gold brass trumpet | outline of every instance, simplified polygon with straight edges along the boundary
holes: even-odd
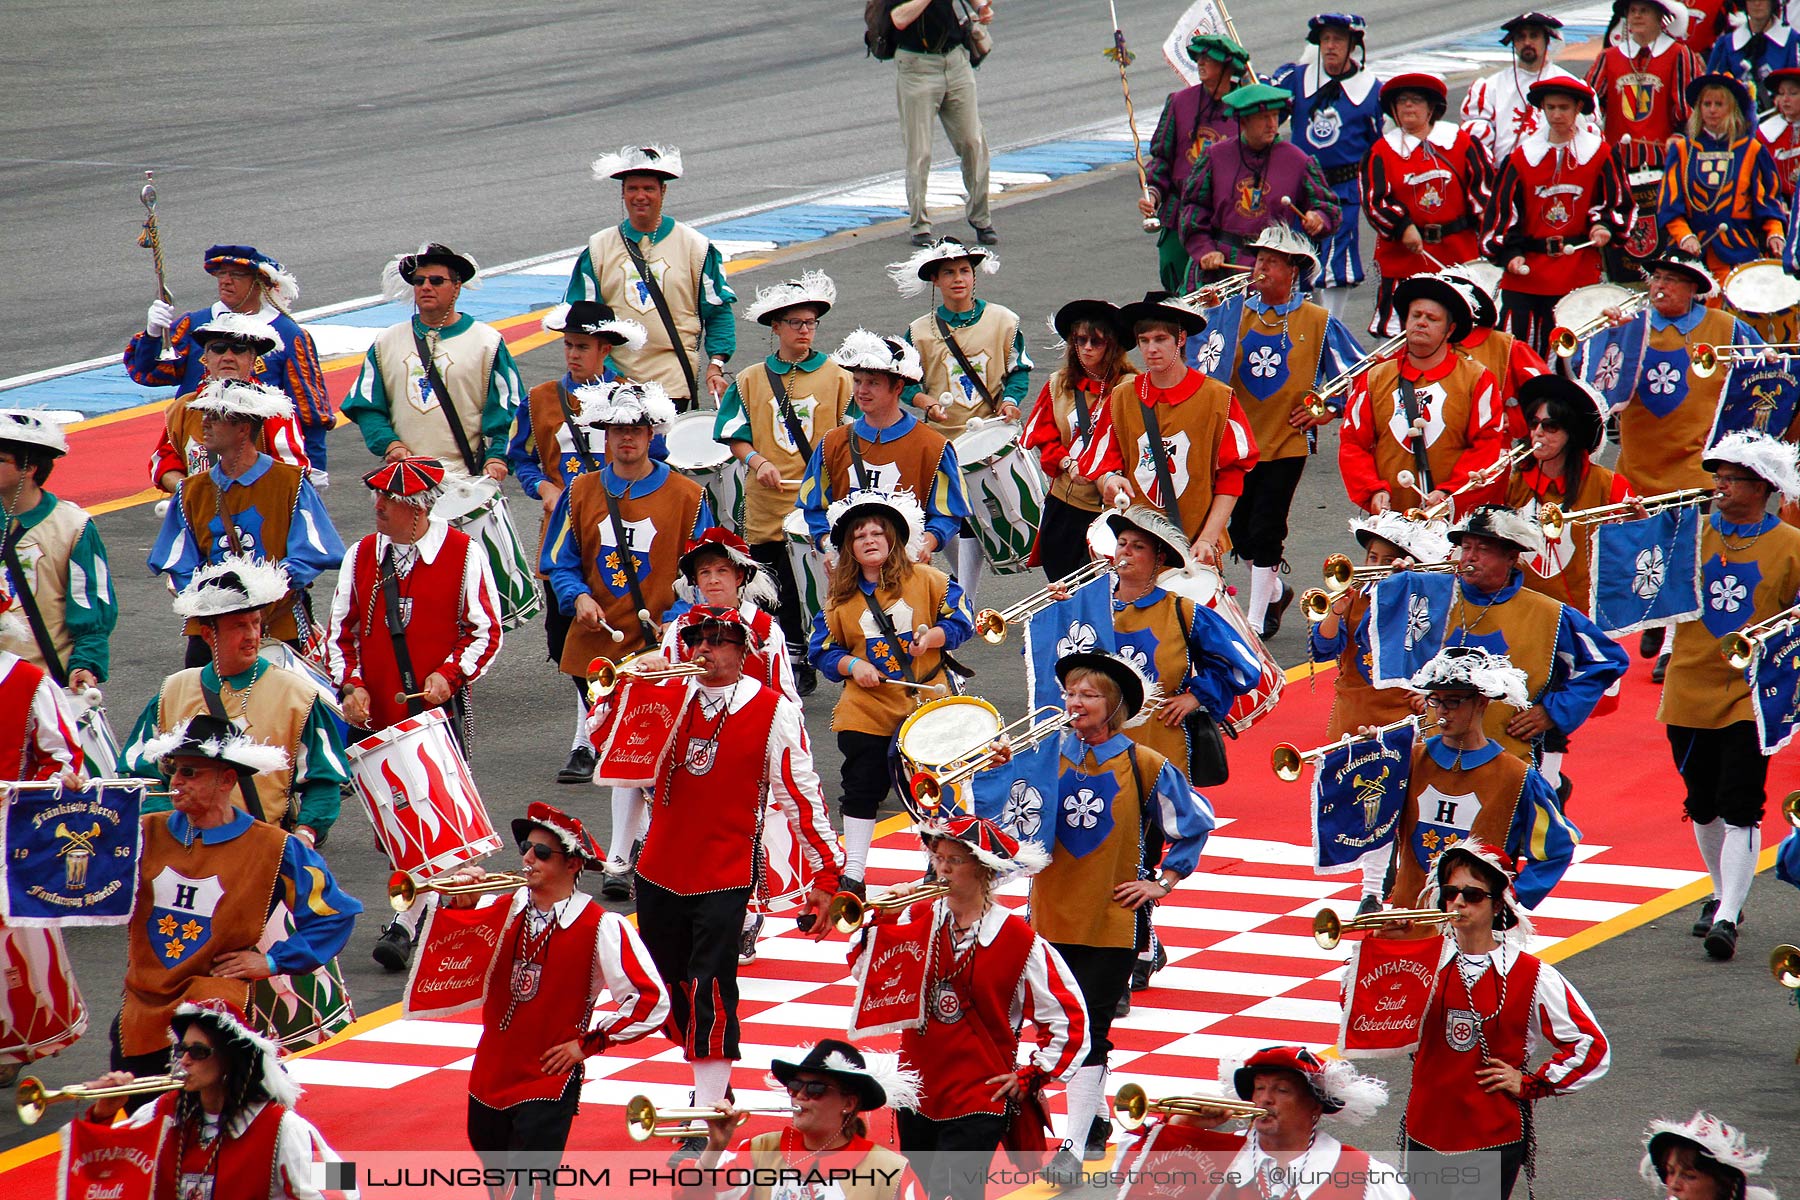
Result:
[[[1782,804],[1782,812],[1785,820],[1795,829],[1800,830],[1800,790],[1788,793]]]
[[[1333,597],[1322,588],[1310,588],[1299,596],[1299,603],[1309,623],[1318,624],[1328,616]]]
[[[1150,1113],[1169,1115],[1205,1113],[1209,1110],[1226,1112],[1237,1118],[1248,1120],[1267,1115],[1266,1109],[1239,1099],[1204,1095],[1184,1095],[1150,1099],[1142,1086],[1135,1083],[1127,1083],[1121,1087],[1112,1102],[1113,1115],[1128,1132],[1140,1128]]]
[[[1211,308],[1243,294],[1249,289],[1254,276],[1251,270],[1245,269],[1242,273],[1225,280],[1204,286],[1179,298],[1179,303],[1188,307]]]
[[[1800,352],[1800,343],[1771,343],[1752,345],[1737,345],[1717,346],[1705,343],[1696,343],[1689,354],[1694,374],[1700,378],[1710,378],[1722,365],[1729,367],[1735,363],[1758,360],[1768,353],[1779,351]]]
[[[1000,610],[989,608],[981,610],[975,616],[974,629],[987,643],[997,645],[1005,640],[1010,626],[1028,619],[1057,601],[1051,592],[1051,587],[1072,592],[1112,570],[1112,564],[1100,558],[1088,562],[1054,583]]]
[[[704,663],[693,661],[656,668],[636,664],[634,660],[640,656],[634,655],[617,664],[598,656],[590,662],[587,673],[590,697],[606,697],[622,682],[633,679],[649,682],[663,682],[671,679],[703,675],[707,669]]]
[[[1355,586],[1378,582],[1401,570],[1408,570],[1426,573],[1461,573],[1460,561],[1447,560],[1435,563],[1414,563],[1405,567],[1392,564],[1356,567],[1346,554],[1333,554],[1324,561],[1322,571],[1326,592],[1330,600]]]
[[[1727,634],[1719,642],[1719,653],[1734,669],[1747,671],[1767,642],[1800,624],[1800,604],[1760,621]]]
[[[1348,391],[1358,377],[1383,361],[1399,352],[1405,341],[1404,334],[1398,334],[1383,343],[1370,353],[1354,363],[1344,371],[1304,397],[1303,402],[1309,413],[1316,417],[1323,416],[1327,408],[1327,401]]]
[[[19,1120],[27,1126],[34,1125],[41,1119],[50,1105],[64,1101],[158,1094],[179,1089],[185,1085],[185,1074],[141,1076],[128,1083],[102,1086],[74,1085],[49,1090],[36,1076],[27,1076],[19,1082],[16,1092],[16,1110]]]
[[[1565,512],[1559,505],[1548,503],[1539,508],[1538,519],[1546,537],[1558,538],[1569,523],[1595,524],[1630,518],[1635,515],[1636,507],[1633,503],[1621,502]],[[1702,503],[1713,496],[1713,490],[1708,488],[1687,488],[1643,498],[1639,501],[1647,512],[1652,514],[1669,509]]]
[[[390,878],[388,892],[390,905],[395,912],[404,912],[413,908],[419,894],[430,892],[447,896],[488,894],[515,890],[526,883],[524,876],[518,873],[491,873],[479,880],[436,879],[423,883],[416,882],[408,873],[396,871]]]
[[[1582,343],[1612,327],[1613,323],[1606,315],[1599,315],[1573,328],[1559,326],[1553,330],[1550,336],[1550,347],[1558,357],[1567,358],[1574,355]],[[1623,320],[1628,320],[1637,316],[1649,306],[1650,300],[1648,292],[1633,294],[1617,306]]]
[[[884,893],[866,900],[848,892],[840,892],[834,895],[828,905],[827,916],[837,931],[847,935],[861,929],[869,920],[872,915],[902,910],[914,904],[936,899],[948,893],[949,885],[934,881],[902,894]]]
[[[647,1096],[637,1095],[628,1102],[625,1115],[628,1136],[634,1141],[642,1142],[655,1138],[676,1138],[705,1137],[708,1132],[707,1120],[720,1119],[724,1114],[718,1107],[658,1109]],[[747,1105],[739,1108],[735,1124],[742,1125],[753,1112],[791,1116],[798,1114],[798,1107],[790,1102],[785,1104]]]
[[[1313,922],[1313,935],[1316,943],[1323,949],[1335,949],[1345,932],[1373,930],[1407,922],[1429,925],[1444,925],[1452,919],[1448,912],[1435,909],[1393,909],[1357,916],[1346,922],[1340,919],[1334,910],[1325,907],[1317,913]]]
[[[1376,731],[1366,737],[1352,733],[1346,733],[1337,741],[1311,750],[1301,751],[1291,743],[1280,743],[1271,750],[1271,766],[1278,778],[1285,782],[1297,781],[1302,773],[1303,763],[1310,761],[1316,762],[1331,751],[1359,741],[1368,740],[1372,741],[1384,734],[1411,724],[1416,718],[1409,716],[1397,721],[1378,727]]]
[[[1783,986],[1790,989],[1800,989],[1800,947],[1788,944],[1782,944],[1774,948],[1770,956],[1770,967],[1772,975]]]
[[[1513,469],[1533,454],[1533,444],[1523,441],[1507,451],[1494,463],[1473,472],[1465,482],[1442,499],[1427,507],[1408,509],[1404,515],[1410,522],[1448,520],[1453,513],[1455,500],[1469,491],[1487,487],[1510,474]]]
[[[938,806],[944,791],[998,764],[996,743],[1020,725],[1028,726],[1011,742],[1014,755],[1028,750],[1067,727],[1072,719],[1066,711],[1047,705],[1003,728],[984,744],[960,758],[934,769],[921,769],[912,775],[910,782],[915,799],[921,808],[930,811]],[[1037,717],[1046,712],[1055,714],[1040,721]]]

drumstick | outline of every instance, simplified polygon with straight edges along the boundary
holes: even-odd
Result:
[[[99,688],[94,686],[90,686],[79,692],[79,697],[90,709],[96,709],[103,706],[103,694]]]
[[[403,704],[412,699],[428,699],[428,693],[422,691],[413,693],[403,692],[404,691],[395,693],[394,700],[395,704]]]
[[[920,683],[912,682],[883,676],[882,683],[925,692],[929,694],[940,696],[946,694],[947,688],[942,684]]]
[[[1423,503],[1425,499],[1425,494],[1417,485],[1416,477],[1412,471],[1402,469],[1396,476],[1396,481],[1399,485],[1414,491]]]

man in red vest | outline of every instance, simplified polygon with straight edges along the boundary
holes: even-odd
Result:
[[[78,787],[84,756],[76,740],[74,719],[64,705],[61,692],[46,671],[9,650],[0,650],[0,781],[46,781],[61,774],[69,786]],[[0,642],[16,644],[31,637],[23,618],[19,616],[8,578],[0,573]]]

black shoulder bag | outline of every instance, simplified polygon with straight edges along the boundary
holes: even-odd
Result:
[[[667,300],[645,259],[635,239],[621,230],[620,235],[623,244],[648,292],[676,356],[689,390],[690,402],[697,405],[699,401],[699,390],[693,365],[678,329]]]
[[[1228,781],[1229,769],[1223,735],[1225,728],[1203,704],[1183,720],[1188,750],[1187,773],[1190,784],[1195,788],[1220,786]],[[1193,661],[1193,648],[1189,637],[1192,626],[1192,608],[1184,615],[1178,597],[1175,609],[1182,622],[1182,631],[1191,666]]]
[[[239,770],[238,775],[240,791],[244,799],[246,811],[260,822],[267,820],[260,796],[254,782],[254,776]],[[209,714],[235,727],[224,706],[220,691],[206,687],[202,680],[201,687],[203,699]],[[280,826],[285,829],[291,828],[285,812]]]
[[[415,348],[448,426],[466,470],[472,476],[479,473],[480,463],[467,435],[463,428],[451,394],[437,368],[426,339],[414,327],[412,331]]]
[[[13,582],[15,593],[24,609],[34,640],[44,660],[46,670],[59,688],[67,688],[68,674],[56,651],[55,646],[34,596],[16,549],[25,532],[22,522],[15,519],[0,545],[5,567]]]

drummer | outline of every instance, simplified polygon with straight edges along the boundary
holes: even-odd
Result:
[[[1720,280],[1730,269],[1763,256],[1781,258],[1785,245],[1785,220],[1774,160],[1756,136],[1754,103],[1744,84],[1730,75],[1713,73],[1700,76],[1686,86],[1691,111],[1684,135],[1671,136],[1657,219],[1668,241],[1690,256],[1704,256],[1708,269]]]
[[[909,491],[856,490],[830,506],[830,537],[838,556],[832,569],[826,610],[815,619],[810,645],[811,662],[829,680],[845,681],[831,721],[842,757],[840,800],[846,861],[840,887],[861,897],[878,810],[890,790],[889,744],[923,693],[918,686],[948,678],[946,655],[974,632],[971,610],[958,581],[921,559],[919,546],[926,535],[926,517]]]
[[[534,386],[515,415],[508,450],[508,461],[524,492],[541,503],[539,557],[550,516],[569,479],[595,469],[606,460],[604,433],[573,423],[576,390],[622,377],[610,353],[619,346],[641,350],[647,336],[640,322],[617,317],[609,306],[585,299],[553,308],[543,319],[542,331],[561,336],[566,370],[563,377]],[[587,725],[588,705],[585,680],[575,679],[576,704],[570,758],[556,778],[558,783],[585,783],[592,777]],[[544,619],[549,662],[559,663],[571,621],[556,602],[541,567],[537,572],[544,595]],[[659,435],[651,440],[650,455],[654,460],[667,456]]]
[[[1615,238],[1627,238],[1635,222],[1635,206],[1621,154],[1613,144],[1580,125],[1595,112],[1596,98],[1590,85],[1571,76],[1540,79],[1527,90],[1528,101],[1543,111],[1543,121],[1501,162],[1482,230],[1482,254],[1505,269],[1500,282],[1500,317],[1514,337],[1526,342],[1541,357],[1548,354],[1556,301],[1601,279],[1603,248]]]
[[[1800,171],[1800,66],[1790,66],[1771,71],[1764,83],[1771,93],[1773,111],[1758,127],[1758,136],[1774,161],[1783,206],[1791,208]]]
[[[916,405],[932,429],[954,442],[973,420],[995,418],[1016,423],[1027,398],[1032,364],[1016,312],[975,296],[977,268],[990,276],[999,269],[999,258],[984,247],[969,247],[954,237],[942,237],[902,262],[890,264],[888,272],[903,296],[912,297],[934,290],[940,303],[911,323],[904,336],[919,352],[923,377],[903,392],[902,399]],[[952,550],[953,571],[973,604],[983,562],[981,544],[965,518]]]
[[[0,726],[0,782],[45,782],[59,777],[67,788],[80,788],[89,768],[76,735],[74,715],[65,696],[45,670],[9,649],[0,648],[0,704],[8,717]],[[0,577],[0,644],[9,645],[31,640],[26,620],[21,614],[7,574]]]
[[[771,330],[774,346],[765,359],[744,369],[723,394],[714,423],[714,434],[746,468],[742,533],[750,554],[776,592],[781,632],[786,636],[788,659],[794,663],[799,697],[812,694],[817,685],[816,673],[804,657],[809,632],[782,522],[794,509],[799,485],[818,439],[856,416],[851,373],[813,345],[822,319],[836,302],[837,286],[823,271],[808,271],[800,277],[760,289],[744,315]]]

